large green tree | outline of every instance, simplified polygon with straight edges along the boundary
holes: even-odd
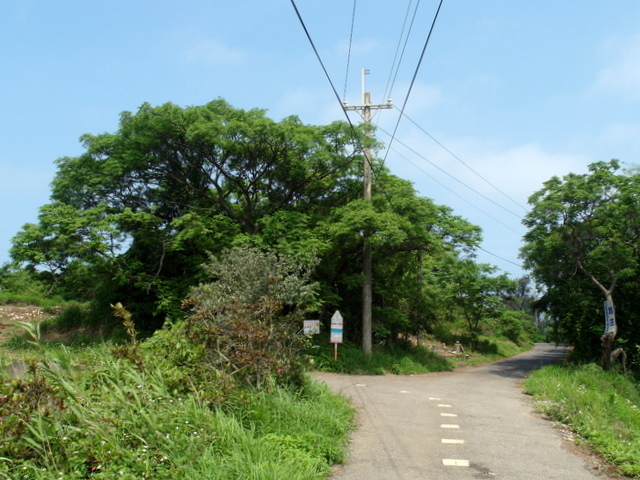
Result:
[[[82,136],[85,153],[77,157],[64,157],[57,161],[58,170],[53,183],[52,203],[41,208],[38,224],[27,224],[14,239],[12,253],[15,260],[46,270],[62,282],[89,267],[96,295],[105,304],[125,298],[130,298],[137,307],[130,307],[135,318],[150,318],[149,328],[156,328],[172,308],[176,314],[176,306],[202,274],[200,266],[207,260],[206,251],[217,252],[235,243],[239,238],[259,234],[262,230],[273,238],[285,226],[297,225],[294,236],[328,210],[351,199],[357,180],[360,145],[369,141],[360,131],[341,121],[323,127],[304,125],[294,116],[275,123],[261,110],[239,111],[220,99],[203,106],[183,108],[170,103],[155,108],[145,103],[135,114],[123,112],[117,133]]]
[[[373,332],[377,341],[427,331],[457,308],[445,279],[468,263],[481,239],[480,229],[427,198],[419,197],[412,184],[391,174],[378,159],[373,158],[374,182],[372,201],[362,200],[362,148],[379,146],[359,128],[339,121],[325,126],[306,125],[293,116],[278,122],[268,118],[263,110],[238,110],[219,99],[206,105],[183,108],[170,103],[155,107],[144,103],[136,113],[123,112],[117,132],[82,136],[85,152],[80,156],[59,158],[50,204],[41,207],[38,224],[26,224],[13,240],[12,257],[44,275],[57,292],[94,299],[97,311],[111,319],[110,303],[122,302],[142,329],[157,329],[168,315],[174,319],[184,315],[179,306],[191,288],[207,278],[202,265],[210,261],[210,256],[239,246],[286,257],[318,261],[313,280],[318,283],[320,318],[327,321],[336,308],[345,316],[347,339],[360,341],[362,310],[362,252],[365,241],[371,246],[373,262]],[[473,282],[466,282],[458,292],[463,295]]]
[[[579,338],[584,348],[585,339],[578,337],[578,332],[582,332],[597,324],[602,325],[602,304],[591,300],[595,293],[612,304],[620,283],[633,281],[637,286],[638,262],[638,249],[640,245],[640,176],[619,173],[619,161],[593,163],[586,174],[569,174],[562,178],[555,177],[546,182],[543,187],[530,198],[532,209],[523,222],[530,229],[525,236],[526,243],[522,250],[522,257],[538,282],[546,286],[545,305],[561,321],[573,321],[574,339]],[[614,330],[602,336],[603,352],[603,367],[611,367],[611,351],[617,331]],[[629,325],[634,312],[617,309],[618,324]],[[585,281],[571,279],[577,275],[582,276]]]

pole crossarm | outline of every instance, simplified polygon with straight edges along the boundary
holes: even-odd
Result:
[[[350,105],[345,101],[343,101],[343,106],[345,110],[350,111],[363,111],[368,108],[373,110],[382,109],[389,109],[393,108],[392,100],[390,99],[384,104],[372,104],[354,105]]]

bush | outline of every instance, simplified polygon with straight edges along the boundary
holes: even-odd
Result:
[[[187,332],[190,340],[205,345],[207,359],[212,368],[222,371],[248,385],[259,388],[271,378],[281,385],[291,384],[299,385],[303,384],[301,351],[307,346],[306,336],[298,335],[306,309],[316,305],[315,285],[309,282],[311,265],[302,263],[297,259],[255,249],[239,247],[224,253],[220,260],[212,258],[211,263],[206,269],[213,277],[213,281],[193,289],[188,304],[193,310],[187,321]]]

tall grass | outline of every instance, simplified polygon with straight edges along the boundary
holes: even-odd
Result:
[[[340,373],[381,375],[388,374],[416,374],[448,370],[452,369],[453,365],[449,361],[426,348],[413,346],[408,343],[400,342],[393,344],[387,344],[380,348],[376,348],[371,355],[365,355],[362,349],[347,343],[339,346],[337,359],[334,358],[334,349],[332,345],[324,345],[318,346],[310,352],[316,369]]]
[[[478,338],[474,350],[468,343],[464,344],[466,355],[453,356],[441,350],[435,351],[425,347],[415,346],[407,342],[399,340],[375,348],[371,355],[365,355],[361,348],[348,343],[342,344],[338,347],[337,359],[334,358],[334,349],[332,345],[318,345],[308,352],[313,360],[315,369],[340,373],[380,375],[388,374],[407,375],[451,370],[458,366],[463,366],[481,364],[513,356],[531,348],[532,344],[524,343],[517,345],[510,341],[493,337],[482,336]],[[449,342],[449,348],[453,348],[453,344],[459,337],[453,336],[454,340]],[[440,342],[431,337],[430,342],[440,346]]]
[[[598,366],[593,364],[583,365],[562,364],[549,366],[535,372],[525,383],[526,391],[534,396],[537,408],[553,418],[567,425],[572,429],[597,452],[601,454],[618,467],[624,475],[640,478],[640,386],[628,376],[612,371],[604,371]]]
[[[152,478],[211,479],[323,479],[328,475],[330,465],[343,459],[343,451],[352,422],[352,411],[344,400],[334,397],[327,388],[309,381],[300,391],[274,386],[268,392],[238,391],[222,405],[212,407],[205,399],[212,396],[198,393],[216,385],[198,385],[193,394],[177,390],[167,378],[166,369],[148,362],[143,370],[127,359],[114,357],[106,345],[80,351],[59,347],[44,350],[39,362],[25,378],[15,382],[5,377],[0,385],[0,415],[4,420],[0,427],[0,478],[58,479],[111,478],[136,479]]]

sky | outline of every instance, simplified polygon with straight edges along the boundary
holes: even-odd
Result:
[[[27,223],[37,223],[38,209],[48,203],[58,158],[82,154],[81,134],[116,132],[121,111],[134,112],[145,102],[155,105],[171,102],[182,106],[201,105],[220,97],[239,109],[263,108],[274,121],[296,114],[304,123],[318,125],[346,119],[340,103],[362,104],[362,69],[368,69],[365,86],[375,104],[392,98],[395,108],[375,111],[376,136],[387,147],[376,154],[395,175],[412,181],[419,195],[452,208],[454,213],[481,227],[484,239],[476,260],[493,265],[514,278],[524,275],[518,256],[526,229],[521,222],[528,209],[527,199],[551,177],[586,172],[590,163],[616,158],[629,167],[640,164],[640,4],[637,0],[591,1],[444,0],[433,25],[440,0],[323,0],[214,2],[201,0],[92,0],[22,0],[0,4],[0,265],[9,260],[10,239]],[[351,120],[358,123],[357,112],[350,112]]]

